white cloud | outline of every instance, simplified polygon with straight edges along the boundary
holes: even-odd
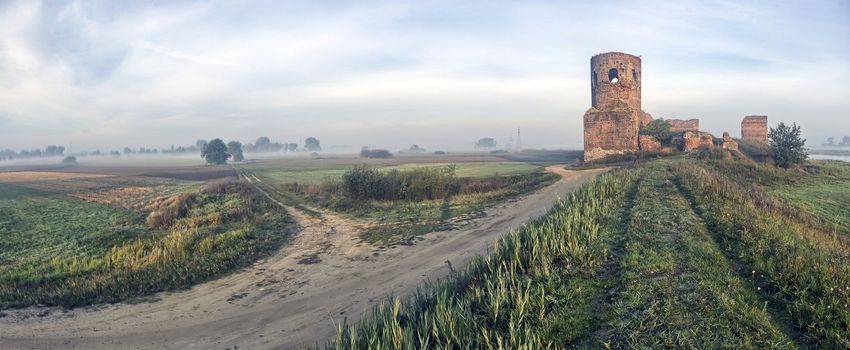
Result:
[[[844,2],[822,2],[808,5],[809,17],[798,16],[800,5],[780,2],[769,6],[742,5],[729,1],[676,3],[649,1],[609,4],[434,2],[305,3],[268,1],[251,3],[199,2],[148,4],[74,1],[66,4],[20,1],[0,6],[0,113],[6,120],[0,128],[0,148],[38,147],[49,142],[73,142],[77,148],[159,147],[218,136],[249,141],[262,134],[290,140],[309,134],[325,134],[324,144],[395,143],[419,138],[466,145],[468,133],[448,132],[456,127],[484,134],[508,134],[520,124],[543,144],[577,145],[580,141],[581,115],[589,107],[588,60],[594,54],[615,49],[644,56],[644,108],[656,116],[698,116],[714,132],[735,131],[741,116],[754,113],[770,113],[772,120],[798,120],[815,139],[836,132],[850,134],[845,112],[850,107],[846,56],[850,53],[850,12]]]

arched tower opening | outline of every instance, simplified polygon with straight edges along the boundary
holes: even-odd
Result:
[[[619,82],[619,74],[616,68],[611,68],[608,73],[609,82],[613,84],[615,84]]]

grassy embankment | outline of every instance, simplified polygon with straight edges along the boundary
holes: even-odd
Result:
[[[337,339],[327,347],[351,349],[414,348],[725,348],[746,349],[850,348],[850,248],[845,240],[806,223],[817,218],[805,212],[788,213],[792,206],[760,189],[760,182],[779,189],[786,179],[822,182],[830,178],[771,169],[744,162],[677,159],[649,163],[635,170],[623,170],[604,176],[561,203],[546,216],[496,241],[492,255],[472,262],[466,270],[432,286],[424,287],[411,297],[383,303],[355,325],[341,328]]]
[[[240,183],[214,183],[199,191],[160,198],[137,211],[85,201],[73,197],[7,184],[0,184],[0,292],[0,309],[40,304],[70,307],[102,302],[116,302],[165,290],[179,289],[215,277],[251,262],[275,249],[283,241],[282,228],[287,218],[284,212],[254,192],[251,187]]]
[[[366,220],[372,224],[361,235],[366,241],[393,244],[408,241],[422,234],[438,230],[451,228],[464,221],[479,216],[484,208],[500,201],[533,191],[556,181],[557,176],[543,172],[541,167],[524,163],[512,162],[490,162],[486,163],[463,163],[455,165],[439,164],[412,164],[374,168],[395,179],[376,180],[370,185],[374,190],[366,190],[370,195],[353,195],[343,180],[354,169],[350,166],[327,166],[319,168],[284,168],[242,166],[239,170],[244,174],[257,176],[271,193],[283,201],[292,205],[305,204],[330,210]],[[450,168],[454,170],[450,173],[443,171]],[[394,190],[382,190],[392,186]]]

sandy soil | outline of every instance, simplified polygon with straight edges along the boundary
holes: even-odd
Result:
[[[14,183],[40,181],[64,180],[82,178],[90,178],[105,177],[106,175],[90,173],[57,172],[37,171],[21,171],[19,172],[0,172],[0,182]]]
[[[495,238],[543,213],[557,200],[606,170],[568,171],[554,165],[546,170],[563,175],[562,180],[527,196],[490,208],[485,215],[458,229],[431,233],[412,246],[379,247],[360,242],[356,232],[367,223],[355,222],[326,212],[316,218],[289,207],[301,230],[275,255],[249,268],[220,279],[199,285],[187,291],[160,294],[156,301],[133,304],[116,304],[68,311],[40,308],[7,312],[0,319],[0,347],[7,349],[264,349],[299,349],[325,341],[335,334],[336,324],[346,319],[354,320],[389,293],[404,295],[426,280],[439,278],[449,274],[448,261],[455,267],[463,266],[475,255],[485,253]]]

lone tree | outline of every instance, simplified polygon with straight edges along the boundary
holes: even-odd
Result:
[[[495,148],[497,144],[496,140],[492,138],[488,137],[487,138],[483,138],[478,140],[475,145],[476,148]]]
[[[768,134],[771,152],[776,162],[777,166],[784,168],[788,168],[794,165],[802,163],[808,156],[805,147],[806,140],[802,139],[800,127],[795,123],[790,126],[786,126],[782,121],[776,128],[771,128]]]
[[[244,157],[242,148],[242,144],[238,141],[230,141],[227,145],[227,152],[233,157],[233,161],[240,162],[244,160]]]
[[[668,144],[672,136],[671,129],[671,125],[669,121],[668,121],[661,118],[653,120],[641,129],[640,133],[643,135],[647,135],[652,136],[656,139],[663,144]]]
[[[314,137],[308,137],[305,141],[305,149],[306,149],[311,152],[317,151],[321,151],[320,141]]]
[[[227,160],[231,155],[227,152],[227,147],[221,139],[216,138],[208,143],[203,149],[201,153],[201,157],[205,159],[208,164],[226,164]]]

